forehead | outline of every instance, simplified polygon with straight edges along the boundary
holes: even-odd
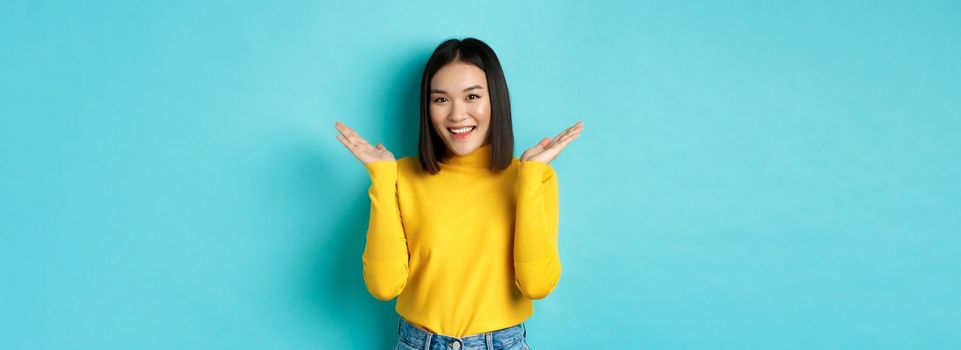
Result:
[[[431,79],[431,87],[442,89],[449,91],[456,90],[475,85],[479,85],[486,88],[486,76],[483,70],[473,65],[459,62],[452,62],[439,69]]]

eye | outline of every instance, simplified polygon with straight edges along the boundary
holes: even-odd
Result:
[[[475,99],[480,98],[480,96],[475,94],[470,94],[468,97],[468,99]]]
[[[437,103],[441,103],[446,102],[446,98],[442,97],[438,97],[433,100],[433,102]]]

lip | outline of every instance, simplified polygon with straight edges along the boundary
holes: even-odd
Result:
[[[453,127],[449,127],[449,129],[457,129],[465,127],[472,127],[474,128],[470,131],[466,133],[461,134],[457,134],[453,133],[448,130],[450,134],[452,139],[457,140],[463,140],[469,138],[477,129],[476,125],[468,125],[470,126]]]

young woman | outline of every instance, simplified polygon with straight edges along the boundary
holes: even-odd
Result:
[[[557,175],[549,164],[584,129],[580,121],[552,138],[545,138],[518,157],[513,157],[514,143],[508,90],[499,60],[488,45],[474,38],[446,40],[436,48],[426,65],[421,81],[419,156],[397,159],[381,144],[372,146],[353,130],[337,121],[338,139],[365,166],[370,176],[370,219],[362,261],[365,286],[376,299],[387,301],[399,295],[395,308],[400,316],[396,349],[527,349],[525,320],[533,314],[531,300],[545,298],[554,288],[562,272],[557,245],[558,221]]]

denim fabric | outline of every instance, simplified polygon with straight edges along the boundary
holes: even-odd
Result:
[[[432,333],[417,327],[401,317],[398,326],[398,340],[393,350],[530,350],[526,340],[526,327],[523,322],[514,326],[490,332],[476,334],[458,338]]]

